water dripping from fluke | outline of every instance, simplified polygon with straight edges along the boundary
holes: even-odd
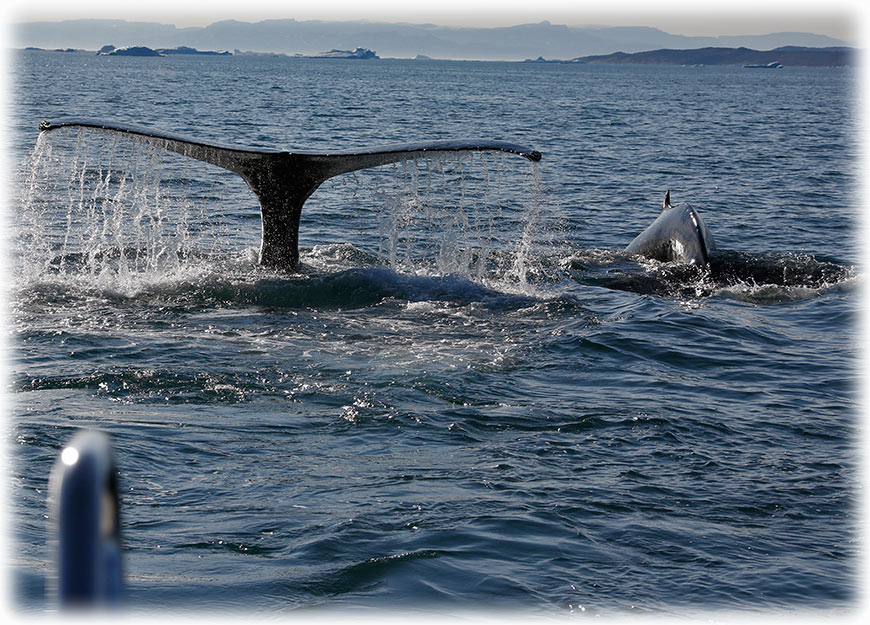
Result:
[[[87,128],[98,129],[115,136],[133,137],[139,142],[211,164],[239,175],[259,200],[262,223],[262,236],[259,254],[259,264],[280,269],[295,269],[299,260],[298,244],[300,219],[304,203],[324,181],[341,174],[409,160],[433,153],[497,151],[519,155],[533,162],[541,160],[541,154],[535,150],[504,141],[486,140],[448,140],[388,145],[379,147],[327,152],[263,150],[222,146],[183,136],[139,126],[90,119],[68,118],[53,122],[45,121],[40,124],[40,132],[46,133],[59,128]]]
[[[22,281],[76,280],[131,294],[145,285],[229,271],[259,278],[267,272],[331,270],[320,253],[341,241],[352,250],[341,270],[376,262],[403,273],[461,276],[488,284],[501,283],[526,292],[530,265],[534,264],[535,237],[542,233],[542,200],[536,164],[540,153],[502,141],[438,141],[327,153],[272,151],[225,147],[135,126],[74,119],[45,123],[19,185],[22,218],[15,236]],[[318,243],[300,256],[298,227],[303,202],[320,186],[303,221],[303,237]],[[521,155],[532,164],[526,169],[508,164],[509,155]],[[358,185],[349,198],[343,187],[349,179]],[[288,182],[290,173],[302,171],[303,181]],[[261,229],[251,222],[259,217]]]

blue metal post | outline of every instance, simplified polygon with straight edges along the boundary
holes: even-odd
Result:
[[[87,609],[117,606],[121,600],[122,572],[117,473],[110,443],[106,435],[95,431],[81,431],[63,451],[53,470],[50,481],[51,517],[54,521],[57,541],[58,573],[58,600],[61,608],[82,608]]]

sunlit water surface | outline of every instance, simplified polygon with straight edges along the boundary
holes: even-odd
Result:
[[[857,293],[855,76],[851,70],[577,66],[409,61],[352,62],[260,57],[125,58],[31,51],[16,55],[12,147],[18,169],[10,211],[14,234],[10,284],[13,577],[16,601],[24,610],[51,610],[52,553],[47,545],[46,479],[61,448],[79,428],[99,428],[111,436],[120,470],[126,585],[124,604],[133,610],[211,610],[274,613],[314,607],[438,612],[522,609],[541,612],[689,614],[709,610],[769,611],[850,608],[857,592]],[[104,132],[61,130],[36,141],[39,120],[78,115],[143,124],[224,144],[273,148],[341,149],[395,142],[464,137],[504,138],[544,152],[540,166],[505,154],[439,155],[333,179],[311,197],[302,216],[300,271],[288,274],[257,267],[260,224],[256,199],[236,175]],[[722,252],[707,269],[644,261],[620,250],[656,216],[665,191],[701,210]]]

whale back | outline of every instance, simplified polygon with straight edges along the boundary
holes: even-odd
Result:
[[[704,265],[709,264],[709,255],[716,250],[713,238],[700,214],[687,202],[671,207],[669,193],[665,197],[662,211],[654,222],[641,233],[625,248],[626,252],[665,262],[677,262],[689,264]]]

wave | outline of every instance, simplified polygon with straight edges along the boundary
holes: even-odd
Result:
[[[754,304],[773,304],[808,299],[836,289],[851,288],[860,277],[855,267],[835,260],[797,253],[769,253],[759,254],[725,250],[718,252],[707,267],[670,262],[666,263],[629,256],[625,252],[605,249],[591,249],[577,252],[561,263],[572,279],[581,284],[672,298],[700,299],[714,297],[727,298]]]
[[[183,263],[162,269],[132,272],[106,266],[99,272],[88,271],[89,263],[79,257],[68,255],[53,264],[54,270],[38,272],[34,275],[20,275],[13,289],[16,293],[14,300],[19,307],[49,306],[92,298],[119,304],[226,308],[250,306],[285,309],[357,309],[378,306],[391,302],[403,304],[429,302],[442,302],[456,306],[481,304],[488,308],[513,309],[533,306],[541,300],[532,292],[526,292],[498,276],[478,281],[466,275],[429,273],[421,269],[407,273],[387,266],[377,257],[346,244],[331,246],[319,246],[303,254],[303,264],[298,273],[286,274],[264,269],[256,265],[252,250],[247,254],[222,259],[207,256],[187,257]],[[117,252],[111,255],[116,259],[124,255]]]
[[[490,310],[522,310],[550,315],[584,311],[578,284],[677,299],[725,298],[755,304],[771,304],[804,300],[835,290],[852,288],[861,277],[853,266],[805,254],[757,254],[728,251],[718,253],[708,267],[653,261],[628,256],[624,252],[597,248],[577,251],[560,263],[538,259],[539,270],[520,282],[512,271],[516,264],[513,255],[504,252],[502,260],[482,274],[440,274],[435,267],[393,268],[385,259],[349,244],[333,244],[304,249],[299,273],[287,274],[258,267],[254,248],[234,255],[185,255],[162,266],[138,272],[128,270],[118,259],[133,257],[134,250],[115,250],[100,261],[100,271],[93,271],[94,260],[68,254],[33,272],[21,271],[13,285],[15,305],[20,309],[71,304],[93,298],[116,305],[175,306],[191,309],[252,307],[293,310],[352,310],[388,306],[443,305],[454,308],[478,305]]]
[[[403,274],[387,267],[370,266],[346,269],[331,273],[302,274],[297,276],[267,276],[248,281],[211,280],[198,285],[195,296],[200,304],[224,306],[256,306],[273,308],[338,309],[358,309],[383,305],[387,303],[444,302],[460,306],[477,303],[496,308],[511,308],[527,306],[535,301],[534,297],[504,293],[482,285],[462,276],[416,275]],[[169,295],[186,296],[174,289]]]

